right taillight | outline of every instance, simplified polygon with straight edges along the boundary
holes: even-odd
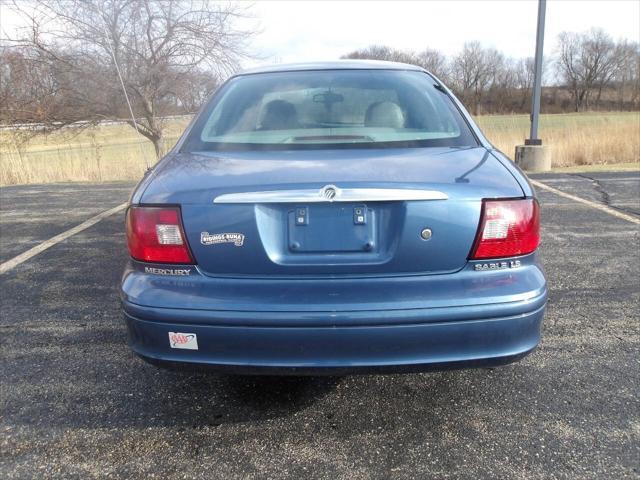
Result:
[[[134,259],[146,262],[167,263],[192,264],[193,260],[188,247],[182,224],[180,211],[178,207],[133,207],[129,208],[126,219],[127,241],[130,254]]]
[[[539,209],[538,202],[534,199],[524,199],[520,200],[483,200],[479,229],[470,256],[471,260],[480,259],[501,258],[529,254],[537,249],[540,237],[539,230]]]

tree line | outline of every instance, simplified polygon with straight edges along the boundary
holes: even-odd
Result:
[[[543,70],[543,81],[542,110],[551,113],[592,110],[636,110],[640,108],[640,47],[638,42],[623,40],[616,41],[601,29],[595,28],[582,33],[564,32],[559,35],[555,48],[551,47],[552,53],[545,55]],[[530,111],[531,93],[534,75],[534,62],[532,57],[516,59],[507,57],[495,48],[486,47],[476,40],[464,44],[460,52],[452,56],[446,56],[438,50],[428,49],[417,52],[396,49],[386,46],[375,45],[348,53],[341,58],[348,59],[373,59],[415,64],[428,70],[453,89],[456,94],[474,114],[493,113],[524,113]]]
[[[11,39],[0,44],[0,124],[38,123],[44,131],[72,124],[87,126],[106,120],[118,119],[126,121],[154,145],[159,157],[163,152],[164,118],[171,115],[194,113],[216,87],[248,57],[248,44],[256,32],[237,27],[249,15],[247,4],[210,1],[186,2],[182,0],[33,0],[13,4],[26,25]],[[542,109],[548,112],[580,111],[590,109],[638,109],[640,105],[640,51],[638,43],[625,40],[615,41],[602,30],[595,29],[582,33],[562,33],[545,67]],[[413,53],[384,46],[373,46],[349,53],[342,58],[367,58],[416,64],[429,70],[450,86],[474,114],[529,111],[533,74],[533,59],[510,59],[496,49],[485,47],[479,42],[467,42],[457,55],[449,57],[432,48]],[[122,98],[125,89],[135,119],[131,118],[129,106]]]

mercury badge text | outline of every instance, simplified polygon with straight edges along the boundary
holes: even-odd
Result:
[[[190,275],[191,269],[185,269],[169,268],[167,269],[161,268],[145,267],[145,273],[148,273],[156,275],[161,275],[182,276],[186,276]]]

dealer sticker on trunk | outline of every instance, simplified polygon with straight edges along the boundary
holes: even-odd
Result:
[[[171,348],[181,349],[198,350],[197,335],[194,333],[168,332],[170,345]]]
[[[207,232],[201,232],[201,243],[204,245],[210,245],[226,243],[232,243],[236,246],[239,247],[243,246],[245,235],[240,233],[217,233],[211,234]]]

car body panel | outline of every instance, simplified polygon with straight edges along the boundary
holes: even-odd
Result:
[[[512,174],[524,192],[525,197],[530,198],[535,197],[535,192],[525,173],[508,157],[500,151],[496,149],[489,149],[488,151]]]
[[[325,374],[332,375],[348,373],[425,371],[434,369],[488,366],[510,363],[533,351],[539,342],[543,308],[528,313],[509,317],[401,325],[345,327],[252,327],[209,324],[174,324],[142,320],[126,315],[130,347],[143,359],[164,366],[207,366],[222,371],[249,374]],[[167,338],[167,331],[179,331],[197,335],[200,350],[180,350],[170,348]]]
[[[329,277],[325,275],[302,277],[298,275],[288,277],[252,276],[210,277],[201,273],[196,266],[157,266],[162,270],[182,269],[190,272],[185,276],[149,274],[145,263],[131,261],[124,274],[122,284],[123,300],[127,305],[163,309],[183,309],[187,311],[224,312],[292,312],[300,318],[311,312],[333,312],[332,318],[327,318],[325,325],[331,325],[332,320],[350,312],[428,309],[489,306],[499,315],[506,314],[502,306],[515,302],[524,302],[525,310],[532,299],[546,299],[546,285],[543,272],[535,254],[498,261],[473,261],[456,274],[382,276],[378,275]],[[477,271],[476,265],[496,264],[496,269],[489,271]],[[510,262],[517,262],[517,267],[510,269]],[[491,316],[488,310],[483,310],[483,316]],[[346,316],[342,322],[350,322]]]
[[[336,61],[308,62],[281,64],[253,67],[238,73],[238,76],[264,73],[281,72],[305,71],[314,70],[335,70],[346,69],[369,70],[399,70],[426,71],[419,66],[405,63],[373,60],[354,60],[344,59]]]
[[[185,231],[199,268],[210,274],[260,274],[421,273],[454,272],[463,267],[475,238],[482,199],[523,197],[524,193],[515,178],[485,148],[439,148],[330,150],[179,154],[161,169],[140,199],[143,204],[173,204],[181,206]],[[339,188],[424,189],[444,194],[445,200],[369,202],[315,205],[305,202],[285,204],[216,204],[215,199],[226,194],[256,191],[288,192],[297,189],[319,190],[329,184]],[[232,243],[202,244],[202,232],[209,234],[234,233],[243,235],[244,241],[240,248]],[[368,225],[350,227],[353,211],[360,207],[367,212]],[[304,208],[309,219],[303,227],[296,226],[293,217],[296,208]],[[434,232],[430,241],[423,241],[419,234],[426,227]]]
[[[525,196],[520,184],[498,159],[484,148],[435,148],[369,149],[245,152],[207,152],[175,155],[159,169],[137,203],[156,204],[164,203],[210,205],[216,196],[227,193],[260,190],[275,190],[285,188],[300,188],[314,185],[320,187],[330,183],[339,186],[352,186],[356,185],[425,188],[434,188],[460,200]]]
[[[523,172],[489,143],[460,102],[436,77],[432,79],[452,100],[478,141],[478,147],[332,148],[301,150],[184,152],[183,148],[193,121],[171,152],[143,177],[130,199],[132,205],[180,206],[185,234],[196,265],[161,265],[130,260],[122,279],[121,296],[131,349],[147,361],[163,365],[202,365],[242,373],[305,374],[419,370],[500,364],[521,358],[538,345],[547,297],[546,279],[536,254],[485,261],[468,260],[476,236],[483,199],[535,198],[535,193]],[[286,196],[299,191],[320,193],[327,185],[342,189],[377,189],[382,192],[418,190],[433,192],[438,199],[350,201],[215,203],[220,196],[272,192]],[[235,77],[272,72],[331,69],[410,70],[426,72],[418,67],[384,62],[335,62],[278,66],[241,73]],[[169,331],[198,334],[198,350],[169,348]],[[362,208],[368,215],[366,225],[354,225],[356,208]],[[236,235],[236,241],[209,242],[207,235]],[[307,223],[295,224],[301,206],[308,215]],[[430,237],[421,239],[421,230],[428,228]]]

